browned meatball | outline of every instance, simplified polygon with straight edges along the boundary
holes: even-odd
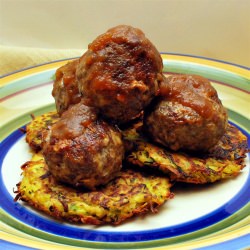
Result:
[[[67,110],[70,105],[75,104],[80,102],[81,98],[80,92],[79,92],[75,74],[76,72],[76,67],[78,63],[78,60],[74,60],[59,68],[57,70],[55,74],[55,81],[54,81],[52,94],[55,99],[56,107],[58,113],[61,114],[66,110]]]
[[[183,150],[200,151],[205,151],[214,146],[225,132],[227,121],[227,114],[226,110],[222,105],[218,97],[217,93],[208,80],[200,76],[192,75],[178,75],[176,76],[170,76],[166,81],[161,90],[163,97],[154,107],[152,111],[145,117],[145,121],[146,129],[154,140],[174,150],[185,149]]]
[[[60,120],[52,126],[48,134],[45,136],[43,148],[43,152],[45,159],[50,171],[54,177],[60,181],[76,186],[84,186],[93,190],[95,187],[106,183],[116,176],[116,175],[121,169],[124,151],[123,145],[121,139],[121,134],[113,127],[105,122],[98,119],[96,109],[86,106],[82,102],[71,107],[63,113]]]
[[[88,105],[96,107],[100,109],[103,115],[119,123],[127,122],[137,116],[143,108],[149,104],[153,97],[157,94],[159,82],[162,80],[162,67],[163,69],[162,59],[159,53],[152,43],[147,39],[142,31],[133,27],[124,25],[120,25],[109,30],[105,33],[99,36],[89,45],[88,50],[80,59],[76,74],[79,84],[79,89],[85,96],[88,101]]]

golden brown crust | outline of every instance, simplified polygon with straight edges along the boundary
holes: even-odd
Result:
[[[245,158],[248,151],[247,140],[244,134],[241,133],[237,127],[229,124],[227,127],[227,131],[218,143],[203,156],[195,157],[187,154],[176,152],[175,153],[167,150],[161,146],[149,143],[145,137],[143,139],[141,132],[143,124],[141,120],[136,123],[131,125],[131,127],[127,128],[122,131],[124,141],[126,146],[126,150],[130,152],[127,158],[128,161],[142,167],[157,169],[165,173],[170,174],[172,180],[185,182],[200,183],[212,182],[226,178],[236,176],[245,165]],[[47,123],[36,123],[42,118],[38,117],[31,122],[29,129],[32,136],[33,140],[38,141],[32,131],[37,131],[38,126],[43,126]],[[53,113],[47,113],[42,116],[48,120],[49,125],[53,123]]]
[[[56,112],[52,111],[36,117],[32,116],[32,120],[26,127],[26,141],[29,145],[32,150],[36,152],[40,151],[42,147],[42,137],[43,131],[48,130],[50,126],[51,126],[59,119],[59,115]]]
[[[236,127],[229,124],[226,132],[217,145],[206,154],[193,155],[180,152],[172,152],[161,146],[155,145],[141,139],[135,132],[134,136],[138,138],[133,142],[135,146],[134,150],[127,156],[127,161],[143,168],[151,168],[159,170],[170,176],[171,180],[176,181],[194,183],[198,184],[218,181],[219,180],[233,177],[239,174],[240,171],[245,167],[245,163],[244,159],[248,150],[247,141],[246,136],[241,133]]]
[[[174,196],[170,191],[171,184],[167,178],[154,175],[149,175],[145,173],[129,169],[122,170],[114,180],[110,182],[105,186],[97,190],[92,192],[81,189],[75,189],[71,187],[63,185],[57,182],[54,177],[50,174],[42,156],[40,155],[34,155],[31,161],[24,164],[22,168],[23,172],[23,179],[17,186],[17,192],[16,200],[21,200],[27,202],[32,206],[54,217],[72,222],[97,225],[102,224],[118,224],[131,217],[149,212],[156,213],[159,206],[163,205],[166,201]]]

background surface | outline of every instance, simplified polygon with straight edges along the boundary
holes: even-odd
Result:
[[[188,54],[213,58],[247,66],[250,66],[250,0],[70,0],[0,0],[0,69],[0,75],[16,69],[51,60],[81,55],[91,41],[98,35],[105,32],[109,28],[121,24],[128,24],[142,29],[148,38],[153,42],[160,52],[168,52]]]

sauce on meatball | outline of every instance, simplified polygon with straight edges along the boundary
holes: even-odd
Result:
[[[162,71],[163,65],[161,56],[153,44],[147,39],[142,31],[133,27],[124,25],[120,25],[109,30],[105,33],[99,36],[89,45],[88,50],[80,59],[76,72],[79,89],[86,99],[88,105],[96,107],[100,109],[102,114],[107,118],[118,123],[124,123],[136,117],[151,101],[158,93],[159,84],[162,80]]]
[[[98,186],[106,184],[117,175],[121,168],[124,153],[124,149],[120,133],[116,128],[102,120],[98,119],[98,114],[96,109],[92,107],[88,107],[81,102],[76,104],[63,113],[61,117],[44,136],[43,149],[43,155],[50,171],[55,178],[60,181],[75,186],[83,186],[93,190]]]
[[[72,105],[79,103],[81,99],[81,95],[79,91],[75,74],[76,72],[76,67],[78,64],[78,59],[73,61],[72,61],[61,67],[56,70],[54,83],[53,85],[52,96],[54,97],[57,111],[60,115]]]
[[[146,130],[153,140],[173,150],[205,151],[214,146],[225,132],[227,123],[227,114],[226,110],[219,99],[216,91],[208,80],[202,76],[192,75],[178,75],[168,77],[160,87],[160,97],[151,108],[151,109],[146,112],[145,119],[145,126]]]
[[[221,102],[218,97],[217,92],[206,78],[198,75],[179,75],[175,76],[171,76],[166,79],[167,82],[164,84],[162,89],[160,89],[161,95],[167,97],[168,100],[174,101],[182,104],[183,105],[191,108],[201,115],[207,118],[213,114],[215,106],[214,107],[214,102],[221,104]]]

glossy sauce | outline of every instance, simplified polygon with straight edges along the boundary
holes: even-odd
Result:
[[[109,30],[95,39],[89,46],[89,50],[87,53],[85,65],[87,71],[91,65],[92,67],[91,71],[89,74],[94,82],[93,87],[97,90],[108,90],[117,91],[122,85],[126,88],[124,85],[130,85],[135,81],[139,82],[141,79],[141,85],[145,85],[145,79],[152,80],[154,75],[162,69],[162,60],[156,49],[145,37],[145,36],[141,30],[130,27],[121,25]],[[102,71],[100,75],[100,67]]]
[[[219,101],[216,90],[212,86],[208,80],[200,76],[194,75],[178,75],[176,76],[171,76],[165,80],[165,83],[161,87],[160,91],[160,95],[166,97],[171,101],[180,103],[184,106],[190,107],[202,116],[207,118],[213,115],[214,111],[215,111],[214,106],[215,103],[220,103],[220,99]]]
[[[80,103],[71,107],[66,111],[63,113],[60,120],[52,126],[52,132],[51,137],[64,140],[62,139],[71,139],[81,135],[85,129],[91,125],[91,123],[95,122],[97,119],[97,113],[95,108],[93,108],[86,106],[82,103]]]
[[[56,106],[59,114],[63,113],[70,105],[75,104],[80,102],[81,98],[80,92],[79,92],[75,74],[76,72],[76,68],[78,64],[78,60],[74,60],[61,67],[56,71],[55,76],[56,78],[54,82],[52,94],[55,99],[56,103]]]

